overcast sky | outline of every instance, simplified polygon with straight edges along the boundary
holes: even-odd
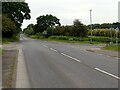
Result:
[[[41,15],[51,14],[56,17],[59,18],[62,25],[71,25],[75,19],[78,19],[83,22],[81,23],[88,24],[90,23],[90,9],[92,9],[92,15],[93,23],[110,23],[117,22],[118,20],[118,1],[120,1],[120,0],[24,0],[28,3],[31,10],[31,20],[25,20],[22,28],[25,28],[28,24],[32,24],[30,23],[36,24],[36,18],[40,16]]]

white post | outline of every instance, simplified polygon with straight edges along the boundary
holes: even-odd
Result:
[[[115,29],[116,33],[116,45],[118,45],[118,36],[119,28],[118,27]]]

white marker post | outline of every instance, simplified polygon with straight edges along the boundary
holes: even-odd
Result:
[[[118,45],[118,36],[119,28],[118,27],[115,29],[116,33],[116,45]]]

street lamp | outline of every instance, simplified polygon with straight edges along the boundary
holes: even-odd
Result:
[[[91,27],[90,25],[91,33],[91,39],[90,43],[92,43],[92,8],[90,11],[90,23]]]

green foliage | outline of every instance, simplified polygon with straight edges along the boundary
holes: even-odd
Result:
[[[86,38],[75,37],[65,36],[52,36],[48,38],[50,39],[63,40],[76,41],[88,41],[90,39]]]
[[[0,47],[0,58],[2,54],[2,49]]]
[[[54,35],[54,30],[56,30],[52,27],[48,27],[46,30],[47,32],[47,36],[51,36]]]
[[[112,45],[108,46],[102,48],[106,50],[107,50],[120,51],[120,45]]]
[[[37,39],[40,37],[36,35],[31,35],[30,38]]]
[[[110,42],[112,40],[108,37],[92,37],[92,40],[95,42],[102,42],[107,43],[105,42]],[[89,39],[90,39],[90,38],[89,37]]]
[[[65,26],[59,26],[55,27],[53,34],[55,35],[68,36],[81,37],[86,37],[88,32],[88,31],[85,25],[82,24],[79,20],[75,20],[74,23],[74,25],[69,26],[71,25],[67,26],[69,25]]]
[[[117,23],[109,23],[97,24],[92,24],[92,27],[94,29],[108,29],[112,27],[113,28],[117,28],[117,26],[120,30],[120,23],[116,22]],[[89,30],[91,25],[88,25]]]
[[[30,19],[31,18],[29,12],[30,14],[30,10],[28,4],[24,2],[3,2],[2,5],[2,12],[3,14],[7,14],[9,18],[13,21],[14,21],[14,22],[18,29],[19,27],[20,29],[20,27],[22,24],[24,19]]]
[[[93,42],[103,42],[104,43],[113,41],[111,42],[116,43],[116,38],[112,38],[112,41],[110,37],[105,37],[97,36],[93,36],[92,39]],[[118,39],[119,44],[120,43],[120,39]],[[89,42],[91,38],[92,37],[89,37]]]
[[[5,44],[7,44],[11,42],[14,42],[19,41],[19,37],[20,39],[19,35],[14,35],[10,38],[3,37],[2,39],[2,43]]]
[[[27,29],[23,32],[27,35],[33,35],[34,32],[32,28],[28,29]]]
[[[116,33],[114,29],[113,30],[107,29],[96,29],[92,30],[92,32],[93,36],[99,36],[112,37],[116,37]],[[91,35],[91,31],[89,29],[88,35]],[[118,33],[119,35],[118,36],[120,37],[120,30]]]
[[[75,20],[73,26],[74,33],[73,31],[74,36],[84,37],[87,36],[87,31],[88,33],[87,27],[86,29],[85,25],[82,24],[79,20]]]
[[[40,32],[35,34],[35,35],[39,37],[43,36],[42,35]]]
[[[49,39],[53,39],[62,40],[69,40],[69,37],[65,36],[53,36],[49,37]]]
[[[49,27],[53,27],[57,25],[60,25],[59,19],[57,17],[50,15],[47,14],[46,16],[42,15],[44,16],[39,16],[37,19],[37,24],[35,26],[36,32],[41,32],[41,33]]]
[[[26,27],[28,28],[26,28],[22,31],[27,35],[34,35],[35,33],[33,27],[35,26],[32,24],[30,24]]]
[[[86,38],[88,37],[80,38],[82,37],[77,37],[63,36],[52,36],[48,38],[50,39],[63,40],[76,41],[90,41],[90,39],[91,37]],[[111,38],[107,37],[94,37],[96,36],[92,37],[92,41],[95,42],[101,42],[102,43],[111,42]],[[116,43],[116,39],[114,38],[112,39],[113,43]],[[120,40],[119,41],[120,43]]]
[[[5,37],[11,37],[15,34],[17,33],[15,24],[14,23],[14,22],[5,15],[3,15],[2,18],[2,36]]]

